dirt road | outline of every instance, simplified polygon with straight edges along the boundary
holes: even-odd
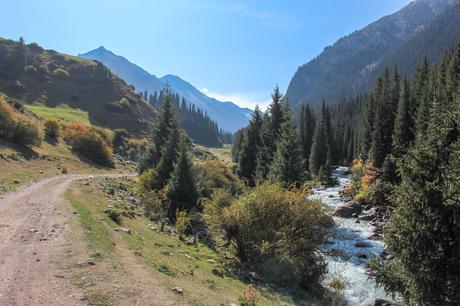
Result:
[[[65,239],[65,235],[71,224],[73,213],[63,196],[66,189],[72,182],[79,179],[91,177],[91,175],[65,175],[44,180],[7,195],[0,200],[0,305],[4,306],[21,305],[86,305],[82,300],[82,294],[78,288],[73,287],[68,279],[62,276],[64,272],[56,260],[64,254],[69,243]]]

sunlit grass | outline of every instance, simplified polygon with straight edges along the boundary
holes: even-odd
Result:
[[[67,122],[74,122],[83,124],[89,127],[91,124],[89,120],[88,112],[75,108],[71,108],[66,105],[60,105],[56,107],[51,108],[46,106],[42,104],[25,104],[24,107],[28,110],[32,112],[45,119],[51,118],[56,119],[60,121]]]

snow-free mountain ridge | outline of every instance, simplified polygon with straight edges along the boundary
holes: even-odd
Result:
[[[211,119],[215,120],[222,129],[233,132],[247,125],[253,111],[247,108],[242,108],[231,102],[223,102],[207,96],[191,84],[177,76],[169,74],[159,78],[126,59],[123,56],[117,55],[102,46],[98,48],[83,54],[79,54],[78,56],[89,59],[96,60],[107,66],[110,70],[128,83],[134,86],[138,92],[142,92],[146,91],[152,94],[160,91],[167,86],[174,92],[178,94],[186,100],[207,113]]]

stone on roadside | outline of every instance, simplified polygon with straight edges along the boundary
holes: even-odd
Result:
[[[223,272],[217,269],[212,269],[212,274],[221,278],[225,277],[224,276]]]
[[[171,288],[171,290],[178,294],[183,294],[184,292],[184,290],[180,287],[175,287]]]
[[[131,229],[126,228],[122,227],[119,227],[118,229],[126,233],[131,234]]]

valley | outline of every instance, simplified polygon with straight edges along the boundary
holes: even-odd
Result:
[[[17,32],[19,39],[0,38],[0,305],[197,305],[250,306],[273,305],[320,306],[455,306],[460,304],[460,263],[455,256],[460,250],[460,67],[460,0],[430,0],[371,2],[356,0],[335,4],[333,9],[321,2],[218,4],[207,0],[181,4],[161,1],[111,4],[91,3],[91,10],[45,3],[9,3],[5,6],[30,17],[32,7],[37,19],[53,12],[53,18],[43,23],[22,20],[21,26],[7,14],[8,29],[0,33],[3,38]],[[64,6],[69,16],[103,14],[77,26],[63,22]],[[60,47],[58,52],[22,38],[23,33],[47,45]],[[309,60],[304,60],[333,37],[335,42]],[[337,40],[340,27],[358,29]],[[275,79],[271,93],[260,94],[260,88]],[[287,64],[299,68],[285,81]],[[72,35],[55,36],[60,27]],[[301,41],[306,34],[309,46]]]

